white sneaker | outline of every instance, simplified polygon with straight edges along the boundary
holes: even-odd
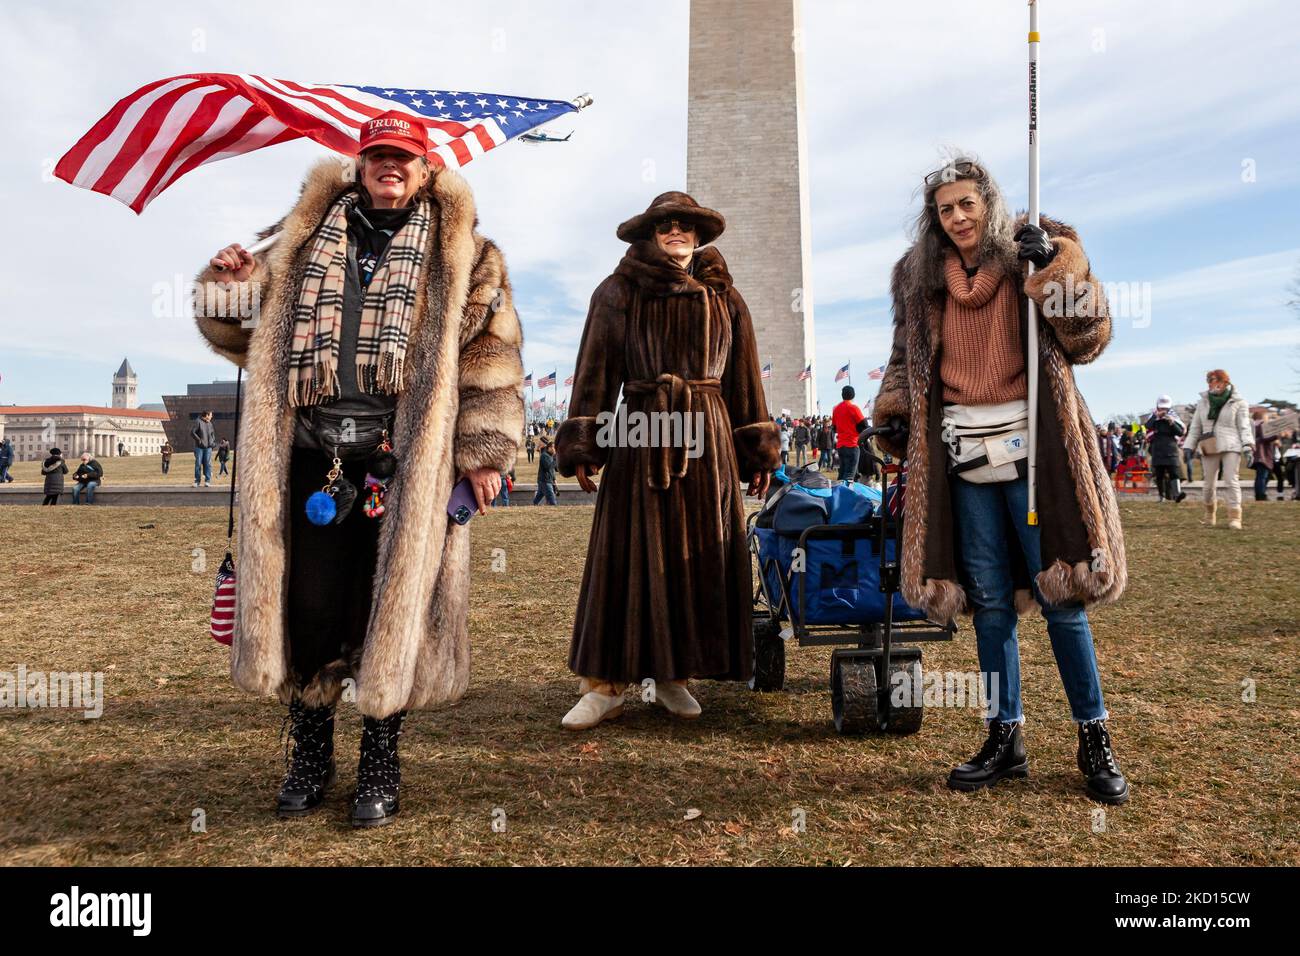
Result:
[[[604,720],[617,718],[622,714],[625,697],[621,694],[614,696],[592,691],[582,696],[581,700],[562,718],[562,727],[571,730],[583,730],[592,728]]]
[[[662,705],[675,716],[685,719],[695,719],[701,715],[701,707],[685,686],[671,682],[655,682],[655,702]]]

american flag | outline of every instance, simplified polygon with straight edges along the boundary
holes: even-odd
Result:
[[[557,379],[557,371],[554,371],[543,377],[537,382],[537,387],[542,388],[552,387],[556,385]]]
[[[246,74],[203,73],[178,76],[151,82],[117,103],[57,164],[53,173],[66,182],[114,197],[138,213],[181,176],[198,166],[305,136],[342,154],[355,156],[361,125],[381,113],[399,109],[427,127],[432,164],[458,167],[517,136],[579,108],[575,103],[482,93],[297,82]]]
[[[233,639],[237,581],[232,554],[227,552],[216,578],[213,607],[210,618],[210,632],[213,639],[224,645],[231,646]]]
[[[849,377],[849,369],[850,365],[847,364],[838,370],[833,381],[838,382]]]
[[[566,378],[565,383],[564,381],[565,386],[573,386],[575,375],[571,375]]]
[[[524,387],[533,387],[533,373],[529,372],[524,380]]]
[[[762,367],[761,372],[761,379],[770,379],[772,372],[772,365],[769,363]]]
[[[808,364],[799,374],[796,379],[799,381],[806,381],[812,378],[811,364]]]
[[[884,376],[886,366],[883,365],[868,372],[868,378],[872,380],[878,380],[883,379],[883,374]]]
[[[540,399],[534,401],[532,406],[535,411],[541,411],[544,407],[544,401]]]

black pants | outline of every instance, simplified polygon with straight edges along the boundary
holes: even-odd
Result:
[[[1180,492],[1180,470],[1178,465],[1156,465],[1154,468],[1156,485],[1159,497],[1172,500],[1176,498]]]
[[[372,602],[371,592],[376,561],[380,519],[366,517],[362,509],[366,461],[344,462],[343,475],[358,488],[358,498],[342,524],[313,525],[306,516],[306,501],[314,492],[322,490],[332,461],[322,453],[307,449],[293,448],[290,467],[290,520],[288,617],[287,634],[291,664],[299,687],[306,686],[322,667],[340,659],[350,660],[363,644]]]
[[[42,502],[42,505],[57,505],[59,494],[46,494]]]

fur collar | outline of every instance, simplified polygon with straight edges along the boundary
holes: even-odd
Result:
[[[732,278],[721,253],[714,246],[706,246],[696,251],[693,260],[693,275],[682,269],[652,240],[639,240],[630,244],[628,251],[615,269],[615,274],[627,278],[643,290],[657,296],[698,292],[707,287],[720,294],[725,294],[732,286]]]

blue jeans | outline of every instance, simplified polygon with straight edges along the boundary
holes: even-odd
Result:
[[[838,450],[840,458],[838,480],[843,481],[851,481],[856,480],[860,450],[857,446],[841,447]]]
[[[98,486],[99,482],[92,480],[85,483],[79,481],[74,484],[73,499],[73,504],[80,504],[80,496],[83,489],[86,491],[87,499],[87,504],[94,504],[94,490]]]
[[[995,695],[997,721],[1023,722],[1014,586],[1011,573],[1012,534],[1016,535],[1032,581],[1041,570],[1039,527],[1026,524],[1028,503],[1027,482],[1023,479],[1001,483],[978,484],[952,478],[955,533],[966,592],[972,608],[980,665],[986,680],[997,674]],[[1103,700],[1093,641],[1086,613],[1081,604],[1048,605],[1035,584],[1032,589],[1044,617],[1061,680],[1076,723],[1108,718]]]
[[[556,493],[556,487],[554,483],[538,482],[536,492],[533,501],[534,506],[538,504],[544,499],[547,505],[558,505]]]
[[[832,453],[830,449],[824,449],[819,452],[818,466],[819,470],[829,469],[832,464]]]
[[[195,463],[194,482],[199,482],[202,476],[203,481],[210,482],[212,470],[212,448],[196,448],[194,450]]]

